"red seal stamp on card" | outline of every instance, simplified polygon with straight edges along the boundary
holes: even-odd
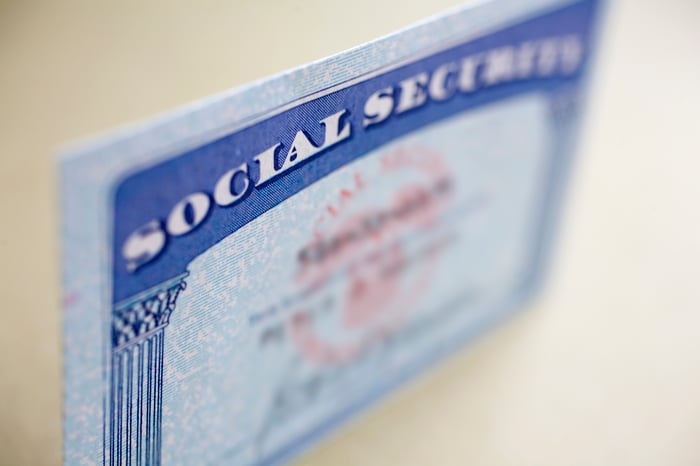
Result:
[[[424,240],[432,236],[452,199],[450,170],[440,154],[418,144],[394,148],[380,156],[378,169],[371,173],[354,172],[352,185],[339,190],[336,202],[324,206],[314,227],[313,237],[299,253],[299,269],[294,280],[301,287],[320,297],[314,311],[299,308],[290,321],[292,339],[309,361],[319,364],[340,364],[354,359],[401,326],[418,305],[434,274],[442,249]],[[414,243],[424,244],[417,251]]]

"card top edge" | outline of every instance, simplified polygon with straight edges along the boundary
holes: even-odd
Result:
[[[144,150],[138,154],[128,150],[141,163],[147,162],[144,152],[159,151],[153,145],[153,138],[149,141],[142,140],[146,135],[167,134],[179,124],[188,120],[187,134],[179,134],[176,139],[188,141],[193,137],[206,140],[214,139],[211,128],[205,127],[196,119],[205,112],[220,116],[217,120],[230,132],[255,122],[257,118],[266,117],[284,104],[294,106],[300,100],[326,91],[353,79],[403,62],[485,33],[492,29],[502,27],[568,4],[574,4],[580,0],[476,0],[443,11],[393,32],[334,54],[267,76],[249,82],[121,125],[61,144],[57,149],[55,160],[64,175],[75,163],[85,162],[85,158],[103,153],[101,157],[91,157],[101,162],[119,147],[123,153],[124,145],[131,147],[141,144]],[[324,70],[330,66],[344,64],[344,69],[329,77]],[[356,63],[351,67],[349,62],[360,61],[371,53],[370,63]],[[267,98],[260,99],[260,94],[268,94]],[[233,124],[239,125],[236,129],[229,128]],[[230,111],[223,115],[224,107]],[[322,77],[324,85],[318,85]]]

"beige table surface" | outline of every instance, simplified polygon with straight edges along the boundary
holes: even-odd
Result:
[[[700,124],[700,2],[692,0],[611,2],[594,90],[595,96],[567,203],[549,286],[526,312],[436,368],[299,459],[299,465],[700,465]],[[57,212],[54,152],[60,143],[110,128],[342,50],[404,26],[451,6],[455,0],[395,3],[376,0],[336,1],[266,1],[176,2],[0,2],[0,248],[3,265],[0,282],[0,465],[60,464],[61,458],[61,407]]]

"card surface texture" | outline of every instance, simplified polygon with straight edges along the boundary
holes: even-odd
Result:
[[[69,151],[61,160],[65,358],[64,438],[66,464],[140,465],[268,465],[284,463],[337,426],[519,308],[539,286],[557,210],[582,117],[599,7],[597,0],[492,0],[461,8],[366,45],[207,100],[139,126]]]

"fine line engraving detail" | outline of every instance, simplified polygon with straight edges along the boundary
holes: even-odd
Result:
[[[185,278],[188,274],[184,273],[116,305],[112,316],[112,336],[110,414],[109,435],[109,460],[104,463],[113,466],[157,466],[161,464],[162,387],[164,363],[164,331],[175,308],[176,301],[181,291],[186,288]]]

